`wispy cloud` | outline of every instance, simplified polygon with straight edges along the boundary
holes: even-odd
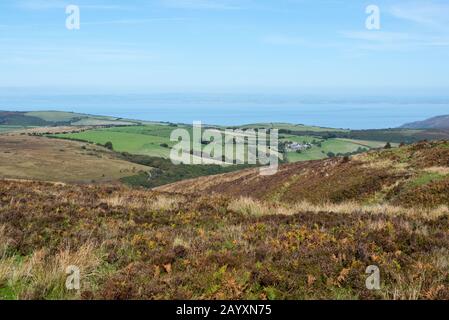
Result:
[[[357,48],[366,50],[387,51],[410,50],[411,48],[428,47],[444,47],[449,46],[449,37],[442,35],[435,35],[431,36],[427,35],[403,33],[397,32],[367,31],[343,31],[339,33],[343,38],[356,41]]]
[[[74,61],[75,62],[83,61],[85,63],[114,63],[139,62],[151,60],[155,58],[155,54],[146,50],[130,46],[119,46],[109,47],[105,45],[98,46],[73,46],[37,48],[36,46],[25,46],[23,47],[11,46],[7,44],[4,49],[8,54],[4,56],[0,56],[0,62],[5,63],[18,62],[29,65],[42,65],[60,62],[61,63]]]
[[[446,25],[449,21],[449,4],[440,2],[430,1],[415,1],[413,2],[402,2],[402,3],[393,5],[389,7],[389,13],[395,17],[401,19],[411,21],[420,24],[431,26],[442,27]]]
[[[242,8],[240,4],[244,1],[228,0],[161,0],[163,6],[171,8],[183,9],[202,10],[238,10]]]
[[[406,33],[393,32],[371,31],[340,31],[340,35],[347,39],[367,41],[378,42],[395,42],[408,40],[412,39],[410,35]]]
[[[68,5],[73,3],[73,1],[63,0],[20,0],[15,2],[15,6],[21,9],[26,10],[38,11],[40,10],[63,9]],[[128,10],[132,8],[126,5],[104,4],[81,3],[78,1],[78,5],[84,9],[97,10]]]
[[[186,21],[190,19],[184,18],[149,18],[147,19],[121,19],[117,20],[97,21],[83,22],[82,25],[87,25],[85,26],[92,25],[138,25],[150,23],[165,22],[177,22]]]

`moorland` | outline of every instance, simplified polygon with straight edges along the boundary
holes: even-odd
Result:
[[[257,166],[173,165],[165,152],[170,146],[169,131],[185,124],[136,122],[128,120],[75,114],[1,112],[0,143],[0,299],[449,299],[449,191],[449,146],[447,129],[396,129],[356,131],[288,124],[253,124],[254,128],[279,128],[282,142],[294,142],[311,145],[307,150],[299,152],[282,151],[281,167],[273,176],[260,176]],[[73,291],[66,289],[66,267],[75,265],[81,270],[81,289]],[[380,268],[381,290],[368,290],[365,285],[367,266]]]

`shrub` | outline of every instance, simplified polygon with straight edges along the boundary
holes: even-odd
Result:
[[[110,150],[113,150],[113,146],[112,142],[109,141],[105,143],[104,147]]]

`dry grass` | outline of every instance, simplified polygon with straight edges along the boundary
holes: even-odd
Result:
[[[21,136],[14,135],[10,136],[0,135],[0,174],[1,178],[22,179],[76,183],[109,182],[118,182],[121,178],[134,175],[140,171],[148,171],[152,168],[121,160],[112,153],[104,148],[96,146],[88,146],[84,143],[39,137]]]
[[[449,167],[430,167],[423,170],[429,173],[436,173],[442,175],[449,175]]]
[[[144,193],[140,193],[136,192],[137,194],[132,197],[118,194],[105,198],[100,199],[98,203],[105,203],[109,206],[113,208],[125,207],[135,209],[141,209],[165,211],[175,210],[180,203],[184,201],[183,197],[178,195],[176,196],[168,196],[160,194]]]
[[[6,284],[13,291],[15,296],[25,299],[39,299],[45,297],[51,297],[56,299],[65,298],[71,295],[76,298],[77,292],[68,293],[65,286],[67,276],[66,269],[70,266],[75,266],[80,269],[81,279],[81,284],[84,290],[89,289],[89,279],[102,262],[102,260],[97,253],[97,247],[91,243],[85,243],[77,250],[72,250],[69,248],[60,251],[55,254],[51,254],[48,250],[44,249],[38,250],[28,257],[21,258],[16,256],[4,257],[0,260],[0,284]]]
[[[159,195],[153,203],[152,201],[151,207],[153,210],[168,211],[175,210],[180,203],[182,202],[182,198],[177,196],[171,197],[160,195],[160,197]]]
[[[272,210],[269,206],[258,201],[254,200],[250,198],[243,197],[238,199],[232,200],[228,207],[228,209],[233,211],[244,215],[255,216],[262,216],[276,214],[276,212]]]
[[[7,252],[9,244],[10,244],[11,240],[6,236],[5,227],[5,226],[0,225],[0,259],[4,258]]]
[[[315,166],[306,179],[320,179],[315,188],[308,188],[318,201],[313,203],[299,193],[292,194],[300,201],[289,204],[279,198],[277,202],[267,202],[246,197],[244,192],[237,197],[222,195],[178,195],[107,185],[59,185],[36,182],[0,181],[0,298],[47,299],[97,298],[102,299],[377,299],[449,299],[449,252],[440,248],[449,248],[449,209],[445,206],[432,209],[421,209],[417,204],[411,209],[402,207],[404,202],[394,206],[390,196],[402,191],[404,185],[390,180],[369,190],[386,193],[379,204],[362,203],[358,192],[348,198],[346,185],[335,189],[357,164],[328,160],[326,169],[320,161],[307,164]],[[67,265],[78,265],[81,270],[81,293],[67,292],[65,285]],[[381,271],[382,291],[370,291],[365,288],[366,268],[375,264]],[[281,172],[271,186],[281,186],[303,167],[296,165]],[[349,178],[363,180],[373,173],[355,169]],[[261,195],[273,195],[270,188],[250,190]],[[422,192],[424,200],[416,203],[434,203],[429,192]],[[337,170],[342,173],[326,181],[327,170]],[[256,185],[264,186],[267,178],[251,176],[250,181],[260,179]],[[246,189],[246,176],[228,188],[239,184]],[[435,194],[447,195],[447,188],[435,189]],[[332,198],[332,192],[341,192],[341,197]],[[354,190],[360,190],[360,184],[354,184]],[[286,194],[296,191],[287,187]],[[386,184],[394,189],[383,189]],[[327,189],[319,190],[323,184]]]
[[[354,160],[360,160],[364,162],[363,166],[364,168],[379,169],[388,169],[393,168],[395,164],[392,160],[388,159],[383,160],[379,161],[373,161],[368,158],[364,155],[363,154],[354,157]]]
[[[330,212],[344,214],[368,214],[377,215],[384,214],[390,216],[412,216],[433,219],[449,215],[449,208],[446,206],[441,206],[433,209],[427,208],[407,208],[386,204],[376,204],[362,205],[355,202],[333,203],[327,202],[320,204],[315,204],[305,201],[290,205],[288,204],[283,204],[259,201],[252,199],[244,197],[231,201],[228,208],[233,211],[246,215],[256,216],[279,215],[290,215],[302,212],[315,213]]]
[[[304,212],[311,212],[315,213],[326,212],[331,212],[347,214],[372,214],[376,215],[383,214],[394,217],[395,216],[418,216],[424,218],[437,218],[449,215],[449,208],[446,206],[442,206],[435,209],[422,208],[407,208],[385,204],[380,204],[362,205],[355,202],[347,202],[339,204],[327,203],[316,205],[305,202],[297,204],[290,208],[287,208],[287,213]]]

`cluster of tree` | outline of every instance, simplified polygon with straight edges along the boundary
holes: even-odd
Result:
[[[362,153],[363,153],[369,150],[368,148],[359,147],[358,149],[352,152],[343,153],[339,153],[329,152],[325,155],[330,158],[339,157],[348,157]]]
[[[134,176],[123,178],[122,181],[130,185],[152,188],[182,180],[194,178],[202,176],[212,175],[231,172],[248,168],[255,167],[254,165],[238,165],[230,166],[208,165],[184,165],[186,164],[175,165],[168,159],[139,155],[130,154],[125,152],[118,155],[123,159],[135,163],[148,166],[154,168],[150,173],[145,172],[141,172]]]
[[[449,130],[416,130],[412,131],[408,129],[400,129],[378,129],[362,130],[340,131],[314,132],[316,131],[299,131],[284,129],[279,130],[279,134],[288,134],[300,136],[306,135],[324,139],[341,138],[361,140],[382,141],[388,141],[392,143],[400,143],[409,144],[425,140],[436,140],[449,139]]]

